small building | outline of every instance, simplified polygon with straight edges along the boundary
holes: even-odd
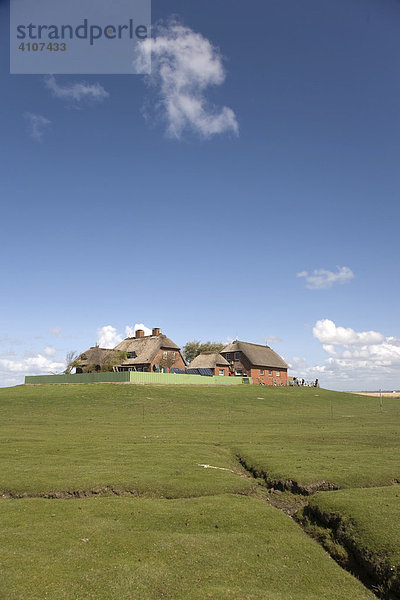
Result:
[[[181,352],[180,348],[165,335],[161,333],[160,328],[153,328],[151,335],[145,337],[144,330],[137,330],[134,337],[127,338],[115,347],[114,351],[126,353],[126,358],[114,370],[121,371],[162,372],[166,373],[171,372],[171,369],[185,369],[186,362]]]
[[[191,361],[190,366],[191,370],[193,368],[211,369],[213,375],[224,376],[229,376],[229,363],[221,354],[213,352],[203,352],[197,356]]]
[[[266,346],[239,341],[236,341],[223,348],[221,355],[226,359],[230,366],[230,372],[234,375],[243,377],[246,376],[251,377],[254,384],[277,385],[288,385],[287,371],[289,367],[281,357],[268,346]]]

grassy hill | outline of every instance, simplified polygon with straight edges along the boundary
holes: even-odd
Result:
[[[371,592],[339,566],[287,516],[270,505],[267,486],[308,494],[328,486],[352,489],[370,486],[387,486],[400,477],[399,443],[400,407],[398,400],[386,400],[382,414],[377,399],[308,388],[235,387],[231,389],[100,384],[72,386],[23,386],[0,390],[0,485],[2,526],[0,598],[130,598],[299,599],[373,598]]]

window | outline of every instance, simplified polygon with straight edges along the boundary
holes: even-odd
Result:
[[[272,370],[269,370],[268,373],[269,376],[272,376],[273,374]]]
[[[81,360],[87,360],[87,356],[84,354],[83,353],[80,357]]]
[[[171,359],[175,361],[175,355],[176,355],[175,351],[173,351],[169,354],[171,355]]]
[[[278,369],[276,372],[276,376],[279,377],[280,376],[280,372]]]
[[[226,353],[226,360],[229,361],[231,360],[231,353]]]
[[[168,352],[167,351],[163,351],[162,355],[163,359],[167,359],[168,356]]]
[[[137,356],[136,352],[128,352],[127,354],[127,358],[136,358]]]
[[[224,369],[219,369],[219,376],[224,376]]]
[[[264,369],[260,369],[260,375],[264,375]]]
[[[238,375],[240,375],[240,377],[243,373],[242,369],[236,369],[236,370],[235,374]]]
[[[234,360],[239,360],[240,356],[240,353],[239,352],[235,352],[234,355]]]

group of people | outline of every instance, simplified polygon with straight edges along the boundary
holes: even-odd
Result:
[[[315,379],[315,381],[307,381],[303,378],[301,378],[293,377],[293,385],[296,386],[318,387],[319,387],[319,383],[318,379]]]

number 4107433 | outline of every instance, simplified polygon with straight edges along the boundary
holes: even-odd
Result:
[[[67,48],[66,43],[46,42],[35,43],[26,42],[28,43],[22,42],[19,46],[19,50],[24,51],[31,51],[35,52],[40,51],[66,51]]]

